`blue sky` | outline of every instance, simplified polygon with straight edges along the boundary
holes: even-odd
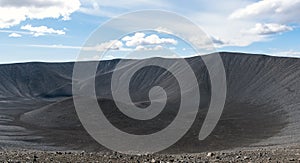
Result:
[[[125,1],[117,0],[113,1],[109,0],[49,0],[45,1],[41,0],[26,0],[20,1],[4,0],[0,0],[0,40],[1,58],[0,63],[10,63],[36,61],[57,62],[72,61],[76,60],[81,48],[92,33],[102,24],[113,18],[125,13],[148,9],[155,9],[169,11],[176,13],[183,16],[197,24],[210,38],[214,42],[217,51],[231,51],[251,53],[260,53],[279,56],[294,57],[300,57],[300,49],[299,42],[300,30],[299,28],[300,0],[228,0],[224,1],[216,0],[192,0],[188,1],[176,0],[137,0]],[[170,51],[174,51],[184,57],[187,56],[197,55],[188,45],[178,38],[172,35],[172,31],[168,34],[155,31],[131,32],[126,39],[122,38],[118,41],[114,40],[113,44],[114,48],[110,48],[111,52],[106,59],[118,58],[130,51],[140,51],[139,55],[147,54],[147,51],[152,51],[166,49]],[[106,46],[112,46],[110,41],[110,44],[100,45],[94,49],[100,51],[108,49]],[[98,59],[96,58],[87,58],[88,59]]]

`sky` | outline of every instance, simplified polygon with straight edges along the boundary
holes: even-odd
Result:
[[[214,45],[216,51],[227,51],[262,54],[266,54],[275,56],[294,57],[300,57],[300,30],[299,26],[300,22],[300,0],[228,0],[224,1],[218,0],[191,0],[187,1],[177,0],[132,0],[128,1],[120,0],[27,0],[0,0],[0,64],[9,63],[39,61],[46,62],[63,62],[76,60],[79,53],[83,51],[94,51],[98,53],[105,51],[110,51],[104,59],[122,58],[123,55],[127,55],[129,51],[139,51],[140,58],[147,57],[149,52],[162,51],[165,53],[173,51],[183,57],[198,55],[187,43],[174,35],[171,30],[158,27],[152,31],[134,31],[123,37],[118,40],[109,40],[106,42],[89,47],[83,47],[93,32],[106,22],[119,16],[128,13],[143,10],[148,10],[153,9],[173,12],[190,20],[201,28],[207,35]],[[98,59],[97,56],[87,56],[85,60]],[[176,20],[170,20],[170,24],[176,25]],[[188,40],[192,42],[200,40]]]

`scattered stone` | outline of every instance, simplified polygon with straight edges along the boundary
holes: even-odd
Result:
[[[116,152],[114,152],[113,155],[116,156],[119,154]]]
[[[214,155],[214,153],[210,152],[207,154],[207,157],[213,157]]]
[[[244,156],[244,160],[246,160],[251,159],[247,156]]]
[[[219,162],[221,160],[215,159],[213,160],[211,161],[213,162]]]
[[[294,158],[290,158],[289,161],[295,161],[295,159]]]
[[[62,152],[58,151],[57,150],[56,154],[60,155],[64,154]]]
[[[228,152],[224,154],[220,152],[214,152],[194,154],[175,154],[177,155],[169,154],[153,154],[143,155],[139,157],[135,155],[128,155],[117,153],[117,154],[112,152],[108,154],[104,153],[92,152],[87,152],[83,155],[81,155],[81,151],[75,151],[69,154],[64,151],[60,152],[56,152],[24,151],[13,152],[7,151],[1,154],[0,155],[0,162],[15,162],[81,162],[109,162],[113,163],[118,162],[131,162],[140,163],[144,162],[151,163],[167,163],[181,162],[185,163],[190,162],[233,162],[231,163],[238,162],[254,163],[259,162],[291,162],[300,163],[300,158],[294,155],[300,152],[300,148],[298,149],[294,149],[283,151],[283,149],[277,149],[275,153],[273,149],[271,150],[266,149],[257,151],[255,150],[243,151],[240,153],[237,151]]]

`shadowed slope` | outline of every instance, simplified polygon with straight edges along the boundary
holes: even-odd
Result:
[[[239,147],[243,147],[267,145],[279,145],[290,144],[299,142],[300,132],[299,124],[300,84],[300,59],[274,57],[257,55],[221,53],[226,72],[228,92],[224,112],[218,125],[214,131],[206,140],[201,142],[197,139],[202,122],[206,114],[210,97],[210,84],[207,70],[200,57],[187,58],[197,77],[201,93],[201,102],[197,119],[192,128],[185,137],[165,152],[197,152],[211,150],[229,149]],[[26,113],[21,116],[21,124],[25,123],[27,127],[36,129],[41,135],[45,137],[45,141],[50,142],[67,147],[94,150],[103,148],[97,145],[84,131],[76,115],[71,96],[71,78],[73,63],[46,64],[42,63],[26,63],[28,64],[0,65],[0,73],[3,77],[0,83],[0,90],[2,98],[15,97],[28,98],[43,101],[52,101],[51,104],[46,104],[41,108]],[[112,61],[104,61],[99,64],[96,80],[96,91],[99,98],[99,104],[107,117],[115,126],[124,131],[136,134],[147,134],[156,132],[169,125],[176,115],[180,101],[180,91],[175,78],[163,69],[155,66],[145,68],[139,71],[132,79],[130,85],[130,91],[132,99],[138,106],[145,107],[149,105],[148,91],[154,86],[159,85],[166,90],[168,98],[167,106],[159,116],[151,120],[140,122],[127,117],[119,111],[112,100],[110,86],[112,73],[119,60]],[[147,61],[168,62],[176,64],[176,59],[166,59],[154,58]],[[128,66],[123,68],[129,68],[137,64],[127,59]],[[88,87],[84,81],[77,81],[82,83],[82,90]],[[80,132],[80,134],[75,136],[73,132]],[[55,135],[49,133],[55,131]]]

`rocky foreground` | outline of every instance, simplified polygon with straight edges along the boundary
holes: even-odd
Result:
[[[90,153],[82,151],[82,152],[73,151],[69,152],[56,151],[51,152],[39,151],[29,151],[25,150],[17,151],[0,151],[0,162],[112,162],[110,163],[119,162],[133,162],[140,163],[145,162],[149,163],[186,162],[248,162],[246,163],[255,162],[295,162],[300,163],[300,147],[290,147],[288,148],[280,148],[248,150],[238,151],[231,151],[213,152],[193,154],[169,155],[162,154],[148,155],[138,155],[134,156],[121,154],[115,152],[113,153]]]

